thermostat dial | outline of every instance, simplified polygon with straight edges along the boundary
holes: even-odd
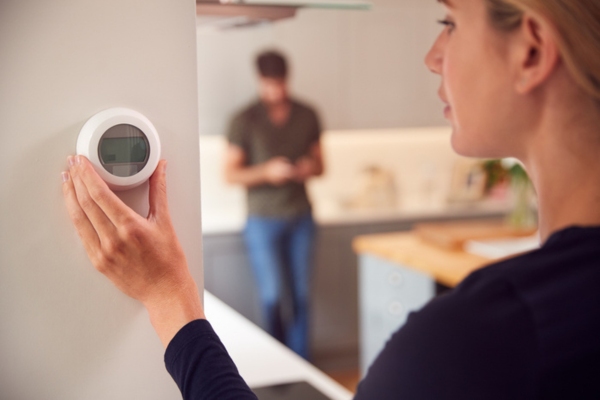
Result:
[[[112,108],[101,112],[90,118],[81,129],[77,142],[77,154],[86,156],[94,166],[97,172],[112,190],[125,190],[133,188],[142,184],[153,174],[159,162],[161,149],[159,137],[153,124],[143,115],[136,111],[125,108]]]

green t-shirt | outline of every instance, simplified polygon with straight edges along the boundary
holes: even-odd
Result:
[[[321,133],[320,123],[317,115],[313,109],[296,101],[292,101],[290,115],[286,124],[280,127],[274,126],[269,118],[266,106],[260,101],[254,103],[235,116],[230,125],[228,139],[230,143],[239,147],[245,152],[247,165],[251,166],[263,163],[274,157],[286,157],[293,163],[301,157],[307,155],[312,145],[319,140]],[[304,183],[289,182],[281,186],[276,186],[268,184],[248,188],[248,210],[250,215],[269,217],[293,217],[312,211]]]

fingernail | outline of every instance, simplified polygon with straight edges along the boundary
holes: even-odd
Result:
[[[72,156],[68,156],[67,160],[68,162],[68,164],[71,168],[74,164],[74,157]]]
[[[75,163],[78,165],[82,164],[81,163],[81,156],[77,155],[75,158]]]
[[[69,174],[67,172],[63,171],[61,174],[62,181],[63,183],[67,182],[69,178]]]

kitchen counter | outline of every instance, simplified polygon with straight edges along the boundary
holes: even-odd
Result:
[[[339,226],[370,223],[397,223],[424,220],[474,218],[482,218],[504,215],[509,211],[506,202],[484,201],[478,203],[450,205],[443,207],[432,208],[428,207],[411,207],[379,210],[373,209],[347,209],[325,201],[315,203],[313,212],[316,223],[320,226]],[[228,209],[203,211],[202,218],[203,235],[213,235],[235,233],[239,233],[243,230],[246,219],[246,211],[243,207],[235,210]]]
[[[219,336],[236,365],[241,375],[251,388],[301,381],[306,381],[333,400],[348,400],[354,397],[351,393],[315,367],[300,357],[221,301],[205,290],[204,302],[207,318]]]
[[[367,370],[391,335],[405,323],[409,314],[420,309],[440,292],[440,284],[451,288],[456,286],[474,271],[494,262],[493,256],[488,257],[474,254],[464,250],[476,243],[493,247],[500,243],[507,252],[499,257],[501,258],[532,250],[539,246],[539,238],[533,229],[512,229],[503,224],[501,220],[488,220],[443,224],[425,224],[416,227],[415,231],[357,236],[353,241],[353,248],[359,259],[359,277],[360,341],[361,365],[363,372]],[[480,254],[490,254],[489,250]]]
[[[368,254],[402,265],[430,276],[436,281],[450,287],[454,287],[473,271],[490,263],[490,259],[460,250],[456,251],[447,250],[425,242],[416,235],[409,232],[362,236],[355,239],[353,247],[357,254]]]

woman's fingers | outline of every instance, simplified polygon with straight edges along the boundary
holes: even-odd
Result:
[[[132,219],[138,221],[142,219],[138,214],[124,204],[112,191],[97,173],[91,163],[83,156],[77,156],[76,160],[79,159],[79,164],[76,163],[76,167],[79,177],[84,184],[90,196],[98,206],[115,226],[127,225]]]
[[[80,159],[73,157],[69,157],[68,161],[70,166],[70,173],[78,203],[97,233],[101,243],[115,236],[116,232],[115,226],[104,211],[100,206],[88,187],[88,183],[90,180],[90,171],[91,167],[84,163],[84,158],[80,156],[76,156]]]
[[[62,175],[63,183],[62,188],[64,197],[69,215],[75,226],[79,236],[82,240],[85,249],[91,259],[95,258],[100,246],[100,242],[97,233],[80,205],[76,196],[75,190],[71,176],[68,172],[63,172]]]
[[[158,165],[154,173],[150,179],[149,198],[149,204],[150,208],[148,217],[160,221],[165,221],[165,218],[169,218],[166,183],[166,167],[167,163],[165,160],[161,160]]]

